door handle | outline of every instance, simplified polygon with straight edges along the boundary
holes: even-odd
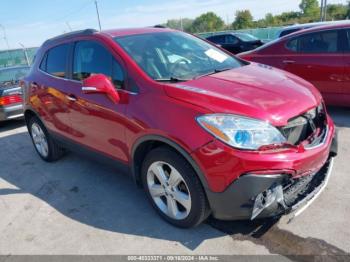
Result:
[[[283,60],[283,63],[286,64],[293,64],[296,62],[293,60]]]
[[[70,95],[66,95],[66,98],[70,101],[76,101],[77,99],[77,97],[75,95],[71,94]]]

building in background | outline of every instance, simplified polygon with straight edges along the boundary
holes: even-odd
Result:
[[[14,49],[12,50],[1,50],[0,53],[0,68],[5,67],[9,67],[21,65],[27,65],[27,62],[25,54],[24,49]],[[29,62],[31,64],[35,55],[37,48],[35,47],[33,48],[26,48],[26,50]]]

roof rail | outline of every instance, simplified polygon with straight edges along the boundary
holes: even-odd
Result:
[[[99,31],[95,30],[96,29],[85,29],[83,30],[73,31],[71,32],[56,36],[45,41],[44,44],[44,45],[53,41],[54,41],[71,37],[76,36],[80,36],[91,35]]]
[[[168,28],[166,26],[162,25],[154,25],[153,28]]]

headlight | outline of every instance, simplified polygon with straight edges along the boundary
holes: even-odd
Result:
[[[211,134],[222,141],[235,148],[244,149],[256,150],[262,146],[276,144],[280,144],[286,142],[285,137],[281,134],[279,130],[268,123],[263,121],[240,116],[227,114],[213,114],[211,115],[204,115],[197,118],[197,120],[201,126]]]

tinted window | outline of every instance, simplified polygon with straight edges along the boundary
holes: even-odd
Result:
[[[213,42],[216,43],[225,43],[225,35],[221,35],[217,36],[209,37],[208,40]]]
[[[115,84],[116,88],[121,88],[123,84],[124,78],[124,74],[122,69],[119,63],[114,59],[109,51],[100,44],[96,42],[90,41],[81,41],[76,44],[74,53],[73,72],[73,79],[81,81],[90,76],[94,74],[103,74],[109,77],[111,81]]]
[[[45,71],[48,73],[57,77],[61,77],[62,78],[66,77],[66,65],[69,46],[68,44],[64,44],[53,48],[48,51],[47,54]]]
[[[232,35],[226,35],[226,41],[224,41],[228,44],[236,44],[240,41],[237,39],[238,38]]]
[[[287,48],[293,51],[304,53],[334,53],[338,52],[338,31],[327,31],[307,34],[296,38],[291,40],[287,44]]]

